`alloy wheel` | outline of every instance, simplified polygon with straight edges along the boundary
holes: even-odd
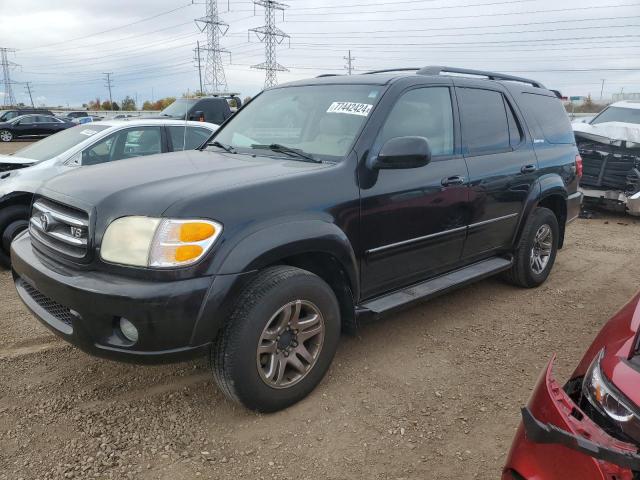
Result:
[[[317,306],[310,302],[302,300],[296,300],[281,307],[269,320],[259,340],[257,350],[257,366],[260,376],[265,383],[273,388],[287,388],[296,384],[306,377],[313,368],[321,352],[324,340],[325,330],[324,318]]]
[[[0,131],[0,140],[4,142],[8,142],[12,141],[13,138],[13,134],[9,131],[5,130],[1,130],[3,131]]]
[[[550,226],[545,224],[540,227],[536,233],[530,255],[530,266],[533,272],[539,275],[543,273],[549,262],[552,253],[553,243],[553,232]]]

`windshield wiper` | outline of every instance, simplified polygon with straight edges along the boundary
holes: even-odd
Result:
[[[208,146],[212,146],[220,148],[226,151],[226,152],[234,154],[238,152],[230,146],[224,144],[218,141],[214,141],[207,144]]]
[[[271,144],[252,144],[251,147],[253,149],[265,149],[273,151],[278,153],[282,153],[286,154],[290,156],[294,156],[309,162],[318,163],[322,163],[321,160],[316,158],[300,149],[298,149],[275,143]]]

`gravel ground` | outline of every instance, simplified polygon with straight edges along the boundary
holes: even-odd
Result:
[[[579,220],[570,227],[566,244],[547,283],[536,290],[521,290],[492,278],[363,328],[357,338],[345,337],[327,377],[307,399],[285,411],[270,415],[256,415],[225,401],[213,383],[205,361],[158,367],[133,366],[92,358],[57,339],[26,312],[16,296],[9,273],[0,272],[0,480],[80,478],[121,479],[239,479],[329,479],[498,478],[519,419],[519,407],[525,403],[544,365],[554,352],[558,352],[558,377],[565,380],[600,327],[638,288],[640,244],[640,222],[629,217],[600,214],[591,220]]]

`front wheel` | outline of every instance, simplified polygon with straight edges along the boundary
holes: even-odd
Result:
[[[13,140],[14,136],[12,132],[8,130],[1,130],[0,133],[0,141],[5,142],[10,142]]]
[[[340,333],[340,317],[338,301],[332,289],[319,277],[307,271],[287,266],[279,266],[264,270],[251,282],[239,296],[233,313],[212,347],[210,359],[215,381],[227,397],[242,404],[249,409],[265,412],[271,412],[283,409],[299,401],[309,394],[320,382],[328,369],[337,349]]]
[[[546,281],[554,264],[558,249],[559,235],[559,228],[558,221],[554,213],[547,208],[539,207],[532,212],[526,223],[518,246],[514,255],[514,263],[512,269],[505,274],[507,281],[515,285],[527,288],[537,287]]]
[[[11,267],[10,254],[10,247],[11,243],[16,236],[28,227],[28,221],[29,215],[28,207],[20,205],[14,205],[0,210],[0,269],[7,269]]]

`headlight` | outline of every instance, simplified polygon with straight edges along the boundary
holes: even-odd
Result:
[[[205,220],[190,220],[164,219],[145,217],[132,216],[118,219],[111,223],[107,229],[103,238],[101,248],[101,258],[108,262],[141,267],[168,268],[190,265],[200,260],[211,247],[222,232],[222,225],[216,222]]]
[[[595,409],[602,415],[613,421],[615,428],[620,430],[620,432],[636,441],[640,441],[640,418],[631,404],[625,397],[612,386],[602,373],[600,365],[602,357],[605,355],[603,349],[596,357],[592,363],[583,381],[583,394]]]

